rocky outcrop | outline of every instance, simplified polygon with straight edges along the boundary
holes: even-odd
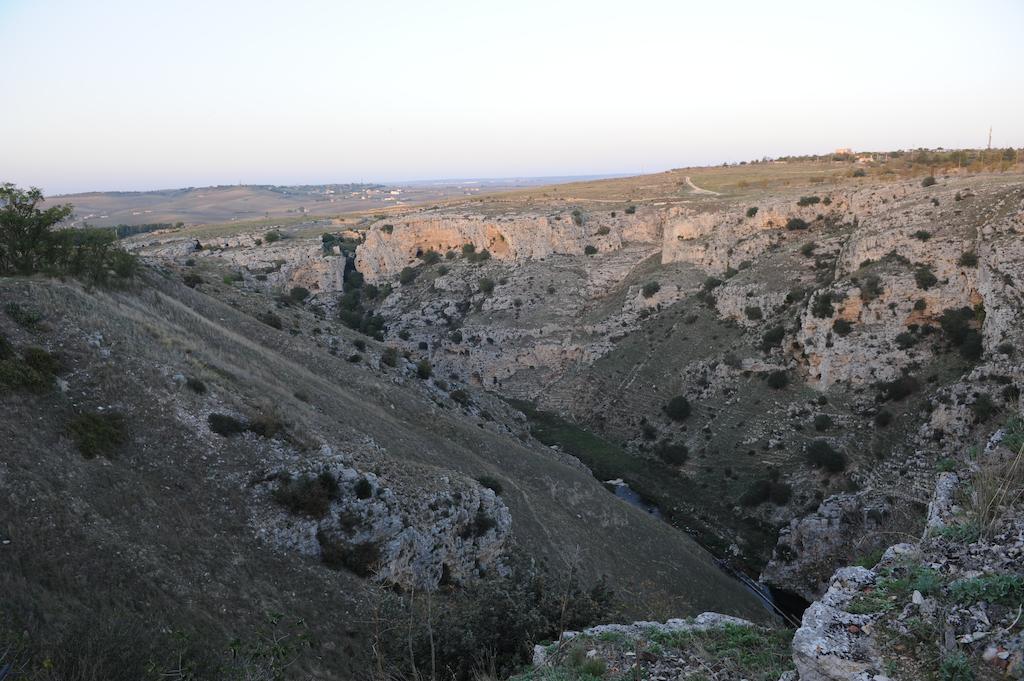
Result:
[[[385,477],[356,469],[347,456],[335,454],[325,445],[316,461],[308,462],[300,469],[280,469],[258,479],[253,489],[260,508],[257,514],[257,534],[280,548],[320,559],[326,566],[347,569],[385,583],[407,588],[432,590],[443,584],[466,584],[488,574],[506,574],[504,559],[511,528],[511,515],[502,501],[489,489],[445,475],[436,480],[422,479],[414,493],[398,493]]]
[[[761,574],[761,582],[796,593],[810,602],[825,592],[837,556],[853,553],[859,541],[883,525],[890,512],[890,505],[885,500],[873,498],[864,493],[831,495],[814,512],[791,521],[788,527],[782,529],[771,559]],[[862,552],[870,551],[869,544],[855,550]]]

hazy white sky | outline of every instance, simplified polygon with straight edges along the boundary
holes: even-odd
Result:
[[[0,0],[0,180],[40,186],[49,193],[104,189],[137,189],[226,183],[284,183],[497,176],[626,173],[795,153],[825,152],[844,145],[860,149],[981,146],[992,124],[996,146],[1024,146],[1024,1],[723,2],[559,0],[500,2],[494,0],[357,2],[334,0]]]

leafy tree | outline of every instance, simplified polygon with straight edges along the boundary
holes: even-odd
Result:
[[[55,255],[54,250],[58,245],[53,238],[52,228],[70,216],[73,207],[69,204],[56,205],[44,210],[37,206],[44,198],[40,189],[34,187],[24,191],[9,183],[4,183],[0,188],[0,274],[30,274],[46,268],[51,265]]]

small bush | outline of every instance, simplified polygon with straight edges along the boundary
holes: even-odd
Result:
[[[414,282],[418,276],[418,272],[414,269],[410,267],[404,267],[399,274],[399,282],[403,285],[408,285]]]
[[[596,230],[596,235],[602,236],[610,234],[610,229],[607,225],[603,225]],[[613,216],[614,218],[614,213]]]
[[[767,375],[767,383],[770,388],[778,390],[784,388],[788,385],[789,381],[787,372],[783,370],[776,370]]]
[[[396,366],[398,357],[398,349],[392,346],[388,346],[383,349],[381,355],[381,363],[387,366],[394,367]]]
[[[632,215],[635,214],[636,210],[636,206],[634,205],[630,205],[625,208],[624,213],[628,215]]]
[[[751,206],[746,211],[746,218],[753,218],[758,212],[759,208],[756,206]]]
[[[188,377],[185,383],[186,387],[196,394],[202,395],[207,392],[207,388],[204,382],[197,378],[193,377]]]
[[[584,247],[584,254],[588,255],[592,255],[596,254],[599,250],[594,246],[589,244]]]
[[[802,245],[800,249],[800,253],[804,256],[809,257],[813,256],[818,244],[814,242],[809,242]]]
[[[900,332],[895,338],[895,343],[899,349],[906,350],[916,345],[918,341],[918,337],[909,332]]]
[[[476,478],[477,481],[484,487],[493,491],[497,495],[502,495],[503,487],[498,479],[489,475],[483,475]]]
[[[42,315],[37,311],[20,305],[16,302],[11,301],[4,305],[4,310],[7,316],[20,326],[27,329],[33,329],[42,319]]]
[[[375,542],[370,541],[352,544],[332,537],[321,528],[317,531],[316,536],[321,552],[321,561],[328,567],[334,569],[346,569],[361,577],[370,577],[376,569],[382,557],[380,546]]]
[[[797,206],[803,207],[817,204],[817,203],[821,202],[821,198],[818,196],[805,196],[800,198],[797,202]]]
[[[284,422],[274,413],[262,413],[250,422],[246,428],[251,432],[263,438],[271,439],[284,430],[285,426]]]
[[[765,502],[769,499],[771,490],[771,482],[766,479],[760,479],[752,482],[738,500],[741,505],[750,507],[758,505]]]
[[[310,296],[310,292],[307,288],[300,286],[296,286],[291,289],[289,293],[289,298],[296,303],[302,303]]]
[[[759,306],[746,306],[744,312],[747,319],[753,321],[757,321],[763,319],[763,312]]]
[[[454,389],[449,395],[454,401],[462,406],[468,405],[470,401],[470,397],[468,392],[462,389]]]
[[[681,422],[687,419],[691,413],[691,406],[688,400],[685,396],[679,395],[670,400],[664,408],[666,415],[674,421]]]
[[[484,277],[486,278],[481,278],[478,282],[479,291],[487,295],[491,294],[494,290],[495,286],[495,282],[492,279]]]
[[[834,425],[831,417],[826,414],[819,414],[815,416],[813,421],[814,429],[819,432],[823,432],[828,430]]]
[[[441,260],[442,256],[437,252],[432,249],[428,249],[422,256],[421,258],[424,264],[428,266],[435,264]]]
[[[920,387],[919,381],[911,375],[904,375],[897,379],[879,384],[882,394],[883,400],[889,400],[900,401],[917,391]]]
[[[110,457],[127,441],[124,418],[120,414],[112,413],[86,413],[73,417],[68,426],[68,433],[84,458],[91,459],[99,456]]]
[[[852,173],[852,177],[865,177],[866,175],[866,171],[862,168],[856,168]]]
[[[778,347],[785,335],[785,330],[783,326],[774,326],[763,334],[761,342],[761,351],[768,353],[773,347]]]
[[[182,280],[184,284],[190,288],[194,288],[199,285],[203,284],[203,280],[201,276],[193,272],[189,272],[184,275]]]
[[[689,451],[685,444],[681,443],[677,443],[663,442],[656,447],[655,453],[661,460],[670,465],[677,466],[684,464],[687,460],[689,456]]]
[[[267,244],[271,244],[275,243],[283,238],[282,234],[276,230],[272,230],[265,233],[264,240]]]
[[[957,264],[962,267],[976,267],[978,263],[978,257],[976,253],[972,251],[968,251],[961,254]]]
[[[816,295],[811,308],[812,315],[817,318],[829,318],[834,315],[835,310],[832,304],[833,298],[831,292],[826,291]]]
[[[893,414],[886,410],[881,410],[874,416],[874,424],[880,428],[884,428],[890,425],[893,420]]]
[[[267,311],[269,312],[264,312],[257,315],[257,319],[263,323],[276,329],[282,329],[283,325],[281,318],[274,313]]]
[[[304,515],[314,518],[323,518],[328,512],[332,501],[337,499],[339,495],[339,486],[335,477],[325,470],[316,476],[305,475],[295,478],[287,476],[280,479],[277,487],[273,493],[273,500],[295,514]]]
[[[911,235],[915,238],[923,242],[929,241],[931,237],[931,233],[925,230],[917,230]]]
[[[836,319],[833,325],[833,332],[842,337],[849,335],[852,331],[853,326],[849,321],[839,318],[841,319]]]
[[[418,378],[425,380],[431,377],[433,370],[432,364],[426,359],[422,359],[417,364],[416,370]]]
[[[247,430],[247,424],[232,416],[226,414],[214,413],[210,413],[207,420],[210,430],[215,433],[224,437],[228,437],[240,434]]]
[[[922,265],[917,267],[914,274],[916,285],[923,290],[927,290],[939,282],[930,267],[926,265]]]
[[[847,463],[845,455],[835,450],[828,441],[821,439],[815,439],[807,447],[807,457],[810,464],[817,468],[821,468],[831,473],[837,473],[845,470]]]
[[[584,222],[582,213],[579,209],[575,209],[571,212],[571,216],[573,224],[577,226],[582,226]]]
[[[651,281],[644,284],[641,290],[641,292],[644,298],[650,298],[660,291],[660,283],[656,281]]]
[[[985,393],[980,393],[971,404],[970,408],[975,418],[975,422],[981,423],[986,421],[999,410],[989,394]]]
[[[808,229],[809,223],[801,218],[797,217],[792,217],[787,220],[785,227],[786,229],[791,231]]]
[[[61,367],[61,363],[58,356],[38,347],[29,347],[24,349],[23,354],[23,362],[29,369],[33,370],[43,376],[48,377],[55,376],[60,373]]]
[[[353,491],[357,498],[361,500],[369,499],[373,493],[373,486],[367,478],[362,477],[353,485]]]
[[[914,302],[913,309],[916,311],[924,311],[927,307],[927,301],[923,298],[919,298]]]
[[[861,298],[864,302],[868,302],[877,298],[884,290],[880,277],[877,275],[868,275],[860,285],[860,292]]]
[[[921,187],[929,187],[935,185],[937,182],[935,176],[927,176],[922,180]]]

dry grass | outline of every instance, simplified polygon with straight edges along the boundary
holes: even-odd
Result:
[[[1018,450],[1007,458],[999,457],[1000,451],[993,452],[994,460],[986,461],[974,476],[971,497],[971,508],[978,522],[983,536],[988,536],[994,531],[1000,520],[1024,498],[1024,446],[1020,446]]]

